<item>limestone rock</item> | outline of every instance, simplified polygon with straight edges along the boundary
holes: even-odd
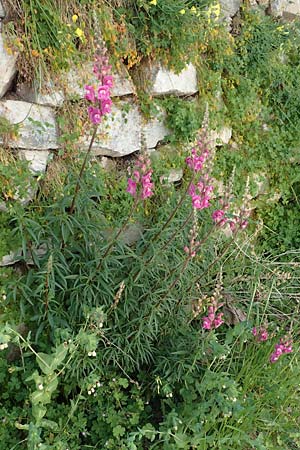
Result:
[[[198,92],[196,68],[190,63],[178,74],[158,64],[156,64],[146,67],[144,76],[145,80],[145,87],[149,94],[155,96],[172,95],[183,96],[192,95]]]
[[[232,136],[232,129],[229,127],[224,126],[219,130],[211,130],[209,134],[209,139],[213,145],[220,146],[225,145],[223,144],[228,144]]]
[[[89,84],[99,84],[99,82],[93,73],[93,62],[85,64],[82,68],[71,69],[65,76],[66,82],[66,90],[69,95],[75,97],[83,98],[85,94],[84,85]],[[111,97],[130,95],[131,94],[135,94],[135,87],[130,76],[124,66],[119,73],[113,73],[114,85],[111,91]]]
[[[2,34],[0,32],[0,99],[4,96],[9,89],[11,85],[17,70],[16,65],[17,56],[8,54],[5,48]]]
[[[31,150],[39,150],[56,149],[58,148],[56,123],[54,114],[51,108],[21,101],[8,100],[0,101],[0,117],[2,116],[12,124],[18,125],[18,134],[17,138],[8,142],[8,145],[13,148],[19,148]],[[1,135],[0,137],[0,144],[1,142]]]
[[[220,0],[221,11],[221,15],[226,18],[231,18],[236,15],[236,14],[239,10],[242,2],[241,0]]]
[[[48,150],[20,150],[19,153],[22,158],[26,159],[29,163],[29,168],[34,174],[38,174],[45,173],[50,153]]]
[[[141,140],[142,120],[137,105],[120,102],[119,106],[113,105],[112,114],[107,116],[107,120],[100,125],[98,131],[92,150],[93,155],[98,156],[104,156],[119,157],[127,155],[139,150],[141,147]],[[84,148],[88,148],[90,139],[85,136],[83,143]],[[128,107],[129,104],[130,106],[129,112],[125,112],[124,107]]]
[[[165,137],[169,135],[171,131],[164,125],[164,120],[165,114],[160,114],[160,116],[152,119],[147,122],[143,127],[143,131],[146,143],[146,149],[152,149],[156,147],[159,141],[162,141]]]
[[[161,177],[161,181],[163,182],[167,182],[169,184],[175,183],[181,181],[181,180],[183,176],[183,169],[179,168],[178,169],[174,168],[175,169],[170,169],[168,174]]]
[[[272,15],[279,17],[283,16],[283,17],[291,20],[300,16],[300,0],[271,0],[270,6]]]
[[[55,87],[54,84],[49,82],[50,83],[46,83],[41,89],[38,85],[30,85],[26,83],[22,83],[17,86],[17,93],[21,98],[23,100],[27,102],[40,104],[41,105],[53,107],[58,107],[62,105],[64,101],[64,96],[63,92]]]

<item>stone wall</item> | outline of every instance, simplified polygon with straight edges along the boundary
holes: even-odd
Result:
[[[92,82],[91,75],[92,62],[87,61],[84,68],[74,68],[64,75],[64,82],[68,89],[57,88],[53,82],[47,82],[43,87],[17,83],[17,69],[16,65],[17,55],[9,54],[5,46],[4,37],[0,30],[0,117],[7,119],[12,124],[18,124],[19,131],[16,139],[6,139],[6,144],[29,162],[32,170],[35,174],[45,172],[50,155],[59,151],[59,134],[56,119],[56,110],[64,104],[67,92],[69,98],[82,99],[84,95],[84,84]],[[146,147],[152,151],[170,132],[164,124],[164,112],[157,118],[146,122],[141,114],[136,95],[136,86],[124,66],[120,73],[114,73],[115,83],[112,94],[115,100],[112,114],[108,118],[107,122],[100,126],[98,137],[93,147],[94,156],[122,157],[139,150],[141,145],[141,135],[145,135]],[[197,96],[198,88],[197,72],[194,66],[190,64],[178,75],[156,63],[144,67],[144,76],[147,80],[147,92],[154,97],[164,97],[170,95],[182,97],[188,101],[190,96]],[[299,0],[292,2],[284,0],[271,0],[271,9],[275,15],[282,15],[286,13],[300,15],[300,4]],[[233,16],[237,14],[241,5],[241,0],[221,0],[222,15],[229,25]],[[217,143],[228,142],[231,137],[231,129],[225,128],[218,133],[214,132],[212,135]],[[0,23],[5,14],[4,8],[0,0]],[[88,144],[88,138],[82,138],[81,145],[84,149]],[[261,4],[263,0],[259,0],[254,6]],[[124,115],[124,110],[129,111]]]

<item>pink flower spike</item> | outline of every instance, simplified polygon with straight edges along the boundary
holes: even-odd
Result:
[[[137,185],[135,181],[130,178],[128,179],[127,192],[134,197],[136,195],[136,191]]]
[[[92,102],[96,102],[94,101],[96,100],[94,87],[90,85],[85,85],[84,87],[86,91],[84,98]]]
[[[104,86],[100,86],[98,89],[98,99],[101,100],[108,100],[109,98],[109,87],[105,85]]]
[[[89,107],[88,110],[89,117],[92,123],[96,125],[100,123],[101,121],[101,112],[99,108]]]

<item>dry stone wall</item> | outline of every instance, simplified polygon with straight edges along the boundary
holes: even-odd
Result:
[[[63,84],[59,87],[52,82],[47,82],[42,86],[33,84],[32,86],[22,83],[16,83],[17,71],[16,61],[18,55],[11,54],[7,51],[1,25],[1,19],[6,15],[1,0],[0,1],[0,116],[18,127],[18,135],[16,139],[6,140],[5,145],[17,151],[21,158],[28,160],[32,171],[36,174],[45,172],[50,155],[59,150],[59,136],[56,120],[56,109],[61,107],[66,99],[66,91],[69,98],[81,100],[84,96],[84,84],[93,83],[92,61],[87,61],[84,67],[74,68],[62,76]],[[170,132],[164,122],[164,112],[162,111],[158,118],[146,122],[141,114],[136,95],[136,86],[124,66],[120,72],[114,74],[114,87],[112,93],[115,101],[112,113],[107,120],[99,129],[99,133],[94,145],[93,150],[95,156],[120,157],[130,154],[139,150],[141,146],[141,136],[145,135],[146,145],[149,150],[153,150]],[[155,97],[164,97],[170,95],[175,95],[184,98],[198,94],[198,83],[196,69],[191,63],[181,72],[177,74],[158,64],[145,65],[143,77],[148,81],[145,87],[149,94]],[[300,16],[300,0],[271,0],[269,6],[274,15],[279,16],[286,14]],[[230,24],[231,18],[237,14],[241,5],[241,0],[221,0],[222,17]],[[218,132],[212,132],[212,138],[217,145],[229,142],[231,135],[231,129],[225,127]],[[84,149],[88,144],[88,135],[79,142]],[[263,4],[267,6],[264,0],[252,1],[256,5]],[[13,86],[13,96],[11,91]]]

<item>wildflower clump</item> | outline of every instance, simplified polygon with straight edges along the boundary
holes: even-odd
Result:
[[[85,85],[85,99],[94,104],[88,107],[88,112],[90,121],[95,125],[98,125],[101,121],[103,116],[108,114],[111,112],[112,102],[110,95],[111,95],[110,91],[113,86],[113,78],[111,74],[111,70],[112,66],[108,64],[108,57],[106,54],[106,49],[104,46],[100,55],[96,55],[95,59],[95,63],[93,67],[93,71],[99,81],[98,87],[96,88],[92,85]]]
[[[153,192],[154,184],[151,179],[153,171],[151,167],[151,162],[149,158],[145,155],[141,154],[138,158],[131,176],[128,180],[127,187],[127,192],[131,195],[136,198],[140,198],[143,200],[152,196]]]

